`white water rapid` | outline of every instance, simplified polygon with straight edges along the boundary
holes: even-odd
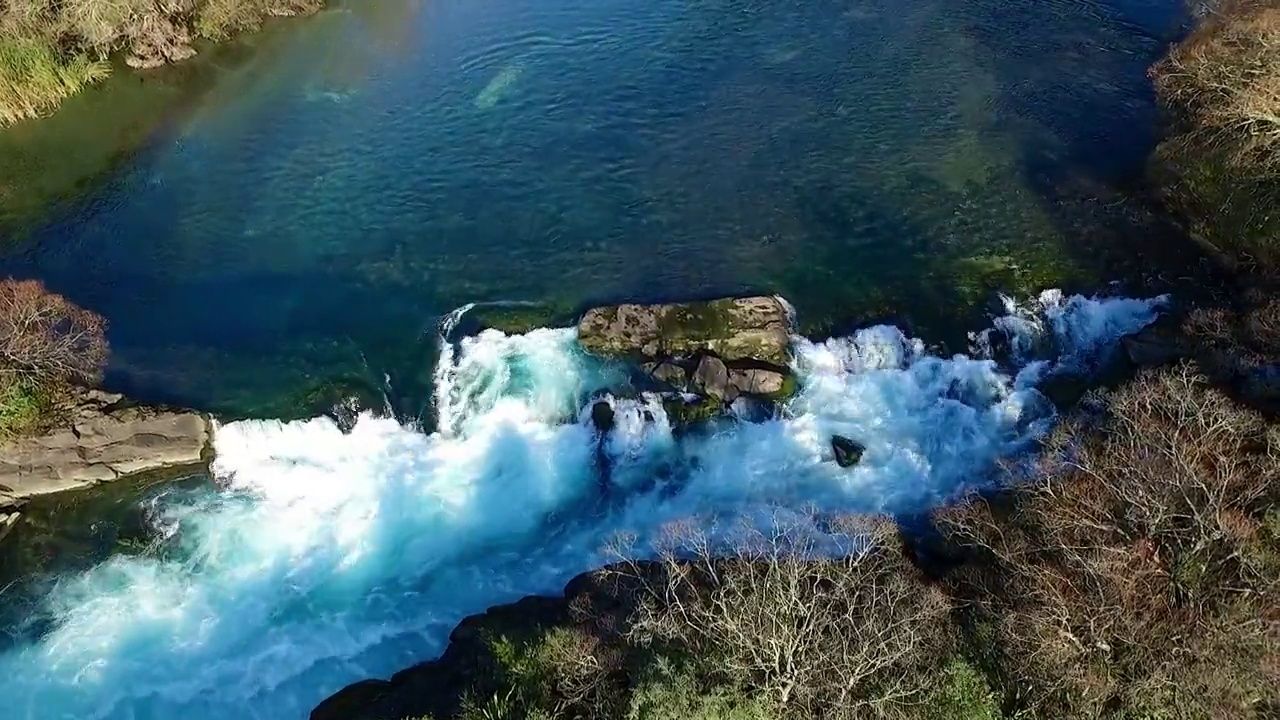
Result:
[[[606,449],[613,466],[611,490],[602,495],[593,463],[596,439],[583,405],[592,391],[617,384],[622,371],[581,354],[572,329],[540,329],[517,337],[489,331],[443,350],[436,377],[441,430],[428,436],[385,419],[363,417],[347,436],[325,418],[302,422],[245,421],[218,428],[216,473],[225,489],[161,503],[155,521],[175,532],[176,549],[159,557],[116,557],[78,576],[63,577],[44,602],[55,621],[43,633],[0,650],[0,715],[15,720],[290,720],[304,718],[320,700],[354,680],[391,673],[439,653],[460,618],[529,593],[556,591],[572,576],[601,564],[606,540],[624,529],[644,540],[673,519],[699,516],[704,523],[811,506],[824,511],[919,512],[987,480],[993,459],[1018,450],[1052,421],[1051,408],[1027,382],[1001,373],[991,360],[935,357],[893,327],[879,326],[825,342],[795,341],[800,392],[778,419],[757,423],[726,421],[713,430],[675,439],[658,401],[613,400],[619,419]],[[1156,301],[1072,299],[1048,292],[1030,307],[999,321],[1036,375],[1052,371],[1052,362],[1082,363],[1120,335],[1137,330],[1154,318]],[[860,466],[844,471],[831,460],[831,433],[847,434],[868,446]],[[1031,363],[1033,352],[1053,352],[1047,363]]]

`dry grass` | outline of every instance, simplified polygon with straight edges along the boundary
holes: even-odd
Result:
[[[1158,93],[1167,104],[1186,114],[1190,135],[1226,150],[1229,161],[1238,168],[1271,176],[1280,171],[1280,0],[1234,0],[1218,4],[1213,12],[1188,39],[1176,47],[1151,71]]]
[[[1220,0],[1195,31],[1150,70],[1158,95],[1173,120],[1171,131],[1153,157],[1152,173],[1167,202],[1187,221],[1189,232],[1229,266],[1268,278],[1280,272],[1280,218],[1271,211],[1280,199],[1280,0]]]
[[[106,77],[110,72],[110,65],[103,61],[92,60],[82,54],[63,59],[49,46],[39,41],[16,37],[0,38],[0,126],[49,112],[63,100],[85,87]]]

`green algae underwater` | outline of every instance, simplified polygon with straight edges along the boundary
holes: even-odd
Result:
[[[146,400],[182,403],[232,416],[307,414],[309,399],[338,381],[377,388],[414,416],[429,404],[437,318],[465,303],[498,303],[490,311],[508,331],[517,307],[526,320],[565,321],[592,303],[781,293],[797,306],[806,334],[820,336],[879,321],[896,322],[945,349],[964,350],[967,331],[981,327],[999,293],[1025,297],[1047,287],[1090,290],[1116,280],[1136,290],[1193,265],[1126,189],[1156,140],[1156,112],[1144,71],[1186,20],[1173,1],[1089,2],[1084,13],[1052,1],[1012,9],[993,0],[833,3],[766,9],[745,0],[624,2],[392,2],[339,3],[315,18],[286,20],[157,74],[119,73],[48,118],[0,131],[0,225],[11,229],[0,253],[2,271],[36,278],[108,318],[114,352],[107,385]]]

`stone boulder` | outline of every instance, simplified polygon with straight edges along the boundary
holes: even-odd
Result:
[[[578,326],[579,343],[588,353],[636,362],[644,377],[640,387],[653,387],[668,394],[668,413],[677,424],[684,425],[718,415],[741,395],[769,403],[786,399],[796,390],[789,367],[792,321],[786,303],[775,297],[747,297],[685,303],[646,305],[629,304],[591,309],[583,315]]]
[[[778,298],[758,296],[698,302],[648,305],[628,304],[590,309],[584,314],[578,325],[579,342],[586,351],[602,356],[650,359],[690,357],[702,354],[712,354],[727,362],[754,361],[784,368],[788,365],[792,327],[787,307]]]
[[[831,443],[837,464],[843,468],[849,468],[859,463],[866,449],[863,445],[847,437],[840,435],[832,435]]]
[[[751,395],[771,397],[785,397],[791,394],[791,379],[789,374],[775,370],[755,368],[735,369],[729,372],[730,383],[741,393]]]
[[[647,363],[644,368],[652,378],[659,382],[675,388],[684,388],[688,386],[688,373],[684,368],[674,362],[664,361],[657,363]]]
[[[1134,334],[1121,338],[1120,345],[1128,361],[1135,366],[1144,367],[1170,365],[1190,355],[1189,342],[1178,326],[1165,323],[1154,323]]]
[[[698,394],[712,398],[721,403],[728,403],[733,401],[737,396],[739,392],[738,388],[730,382],[730,373],[724,361],[717,357],[710,355],[703,355],[699,362],[693,376],[691,389]]]
[[[130,404],[120,395],[85,389],[79,393],[64,422],[45,434],[0,443],[0,497],[0,506],[20,503],[30,497],[78,489],[137,474],[206,466],[211,456],[212,424],[206,416],[194,412]]]
[[[615,424],[615,412],[611,404],[603,399],[594,403],[591,410],[591,420],[594,427],[599,434],[603,435],[609,433],[613,428]]]

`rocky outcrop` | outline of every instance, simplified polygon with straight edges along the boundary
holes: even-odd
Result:
[[[82,390],[67,412],[67,420],[45,434],[12,440],[0,445],[0,514],[13,511],[29,498],[78,489],[139,474],[174,471],[206,465],[211,455],[212,426],[209,418],[194,412],[132,404],[119,395],[95,390]]]
[[[727,362],[756,361],[783,368],[788,365],[791,325],[787,308],[778,298],[756,297],[723,299],[703,302],[645,305],[627,304],[592,309],[584,314],[578,325],[579,343],[589,352],[605,356],[655,359],[689,357],[700,354],[712,354]]]
[[[623,628],[631,610],[627,591],[633,584],[606,573],[587,572],[570,580],[560,596],[530,596],[463,619],[450,635],[449,643],[440,657],[423,662],[396,673],[387,679],[366,679],[351,684],[324,700],[310,712],[309,720],[401,720],[420,717],[451,718],[459,716],[468,691],[496,676],[491,639],[501,637],[516,643],[541,636],[550,628],[566,628],[590,624],[598,638],[602,633],[596,627]],[[585,609],[592,620],[584,621],[580,615]],[[653,567],[640,562],[640,568]],[[606,638],[619,637],[611,633]]]
[[[789,368],[792,325],[789,310],[781,300],[771,297],[747,297],[698,302],[648,305],[627,304],[593,309],[584,314],[577,327],[580,345],[592,354],[635,361],[651,383],[673,393],[668,405],[678,421],[694,421],[710,417],[742,395],[777,401],[792,395],[795,386]]]
[[[19,513],[15,511],[11,512],[0,510],[0,542],[2,542],[17,522],[20,517]]]
[[[865,446],[847,437],[840,435],[833,435],[831,442],[836,462],[841,468],[848,468],[857,465],[865,452]]]

